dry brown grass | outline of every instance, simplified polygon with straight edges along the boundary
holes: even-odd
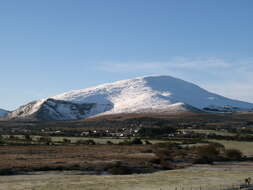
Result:
[[[63,169],[84,168],[82,169],[102,166],[111,162],[121,161],[130,164],[137,164],[142,163],[155,157],[155,155],[151,153],[142,153],[150,146],[129,146],[107,145],[76,145],[74,146],[0,146],[0,170],[7,169],[11,169],[18,168],[24,170],[30,171],[47,169],[49,170],[58,167],[58,168],[63,167]]]

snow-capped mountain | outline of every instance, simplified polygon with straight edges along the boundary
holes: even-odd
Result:
[[[3,117],[7,115],[8,113],[8,111],[1,109],[0,110],[0,117]]]
[[[43,99],[27,104],[8,114],[8,118],[33,118],[43,120],[63,120],[78,119],[104,114],[133,113],[153,113],[176,113],[189,111],[192,112],[207,110],[205,111],[244,111],[253,109],[253,104],[245,102],[229,99],[224,97],[207,91],[192,83],[179,79],[168,76],[147,76],[128,80],[124,80],[101,85],[95,87],[72,91],[68,92],[45,99]]]

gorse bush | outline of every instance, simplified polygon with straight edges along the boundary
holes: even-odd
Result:
[[[75,143],[77,144],[90,145],[96,145],[96,142],[94,140],[90,139],[86,140],[79,140]]]
[[[175,143],[160,143],[152,145],[152,149],[158,159],[154,161],[162,166],[162,167],[168,169],[173,168],[173,164],[171,163],[184,162],[188,162],[196,164],[212,164],[213,162],[224,161],[229,161],[231,160],[236,161],[240,161],[243,157],[242,153],[239,151],[234,149],[230,149],[226,150],[224,146],[222,144],[216,143],[204,144],[206,145],[191,146],[185,147],[179,144]]]
[[[230,160],[235,161],[241,160],[243,156],[242,152],[236,149],[227,149],[226,151],[225,149],[225,154],[226,158]]]
[[[203,146],[195,147],[194,148],[197,154],[197,159],[196,157],[195,163],[202,164],[209,164],[214,162],[215,161],[226,161],[230,160],[237,161],[241,160],[243,155],[239,150],[233,149],[228,149],[226,150],[224,146],[222,144],[216,143],[212,143]]]

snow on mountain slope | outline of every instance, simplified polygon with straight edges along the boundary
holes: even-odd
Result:
[[[21,119],[45,120],[74,120],[81,119],[87,117],[91,115],[97,114],[100,110],[98,110],[98,106],[94,103],[79,103],[77,104],[72,102],[61,100],[57,100],[50,98],[46,99],[43,99],[36,101],[30,103],[24,106],[22,106],[16,110],[10,113],[6,116],[6,119],[18,118]]]
[[[8,113],[8,111],[1,109],[0,110],[0,117],[3,117],[7,115]]]
[[[84,118],[90,116],[101,114],[132,113],[139,112],[177,112],[198,110],[206,109],[210,111],[213,109],[218,110],[226,109],[235,110],[250,110],[253,108],[253,104],[236,100],[232,100],[216,94],[207,91],[191,83],[175,78],[168,76],[151,76],[147,77],[142,77],[129,80],[125,80],[101,85],[95,87],[72,91],[51,97],[51,99],[64,101],[65,103],[69,102],[71,104],[93,104],[92,108],[84,114],[79,115]],[[29,104],[20,108],[9,114],[9,117],[14,118],[18,117],[19,118],[26,117],[38,112],[48,99],[41,99],[32,104]],[[75,119],[75,117],[68,117],[69,114],[77,114],[65,107],[64,109],[58,107],[57,111],[59,115],[56,120],[67,119]]]

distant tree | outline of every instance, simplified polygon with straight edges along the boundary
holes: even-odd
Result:
[[[143,144],[143,143],[140,138],[134,138],[131,142],[131,144],[136,145],[138,145]]]
[[[172,127],[164,126],[166,127],[146,127],[142,128],[138,131],[138,135],[142,137],[155,137],[162,136],[168,134],[175,133],[176,131],[176,129]]]

